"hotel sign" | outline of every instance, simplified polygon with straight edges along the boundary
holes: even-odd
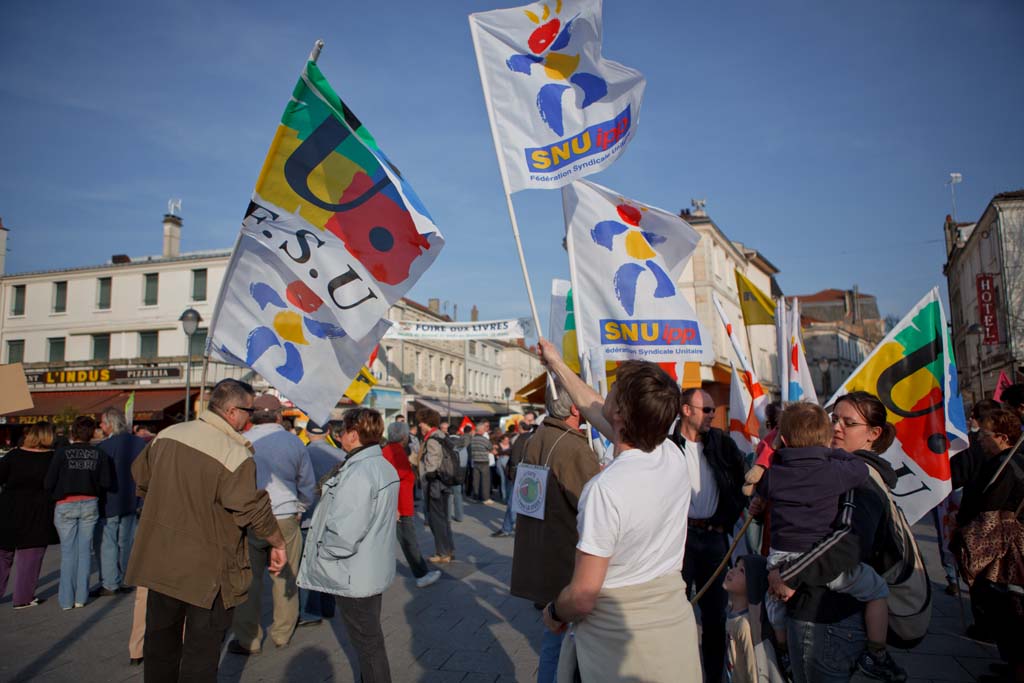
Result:
[[[141,367],[137,368],[105,368],[54,370],[34,372],[26,372],[26,379],[29,384],[53,385],[62,384],[86,384],[176,378],[180,377],[182,373],[180,367]]]
[[[1000,343],[996,305],[994,278],[993,274],[979,274],[976,278],[976,282],[979,312],[979,321],[984,332],[983,345],[996,345]]]

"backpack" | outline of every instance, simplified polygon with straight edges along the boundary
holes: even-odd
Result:
[[[435,472],[437,480],[443,485],[447,487],[458,486],[464,484],[464,473],[459,461],[459,456],[447,437],[440,436],[435,439],[440,443],[442,450],[442,458],[440,464]]]
[[[891,523],[890,534],[899,553],[899,559],[881,575],[888,585],[890,593],[887,599],[889,622],[888,644],[905,649],[915,647],[924,639],[931,619],[931,584],[915,537],[901,509],[895,501],[888,487],[877,472],[870,465],[868,469],[872,479],[885,494],[889,502]]]

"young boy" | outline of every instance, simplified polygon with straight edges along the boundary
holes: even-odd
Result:
[[[810,550],[813,545],[831,533],[840,498],[845,492],[862,484],[869,476],[866,464],[843,451],[830,449],[833,430],[829,417],[820,406],[802,402],[789,405],[782,413],[779,426],[781,446],[773,455],[771,465],[763,474],[756,488],[758,495],[770,502],[770,551],[768,557],[768,570],[778,567]],[[858,668],[870,677],[893,681],[903,681],[907,676],[886,650],[886,638],[888,629],[887,584],[869,565],[862,563],[855,568],[840,575],[826,586],[831,590],[849,595],[865,603],[866,650],[858,660]],[[770,595],[767,602],[769,618],[782,648],[786,643],[784,603]]]
[[[723,584],[730,601],[726,627],[728,639],[728,667],[731,683],[781,683],[785,680],[778,666],[773,646],[767,638],[765,629],[767,625],[763,617],[765,597],[768,585],[766,559],[758,555],[745,555],[738,558],[735,566],[727,572]]]

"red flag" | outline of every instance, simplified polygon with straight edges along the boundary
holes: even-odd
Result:
[[[462,433],[465,427],[468,426],[472,428],[475,432],[475,424],[471,421],[469,417],[465,416],[460,424],[458,429],[459,433]]]
[[[1001,370],[993,395],[993,400],[1001,403],[1001,396],[1004,390],[1013,384],[1005,372]]]

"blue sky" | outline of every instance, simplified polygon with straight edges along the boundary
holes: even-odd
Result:
[[[0,5],[0,214],[10,232],[7,272],[103,263],[114,253],[155,254],[160,251],[161,217],[171,196],[183,198],[183,250],[230,248],[281,112],[315,38],[325,39],[320,68],[417,190],[447,238],[447,247],[409,296],[422,301],[435,296],[458,307],[461,319],[475,303],[485,319],[529,314],[506,212],[467,23],[468,13],[512,5],[489,1],[244,3],[185,0],[167,3],[8,0]],[[780,284],[788,295],[854,285],[877,295],[882,312],[902,315],[931,287],[942,282],[942,220],[952,210],[946,180],[951,170],[964,174],[957,196],[960,220],[975,220],[993,194],[1024,187],[1023,3],[1017,1],[905,0],[898,2],[745,1],[700,3],[605,0],[604,55],[643,72],[649,82],[635,139],[616,165],[590,178],[640,201],[677,212],[695,197],[707,199],[707,211],[728,236],[758,249],[781,269]],[[527,191],[514,195],[532,279],[545,322],[550,278],[567,276],[559,192]]]

